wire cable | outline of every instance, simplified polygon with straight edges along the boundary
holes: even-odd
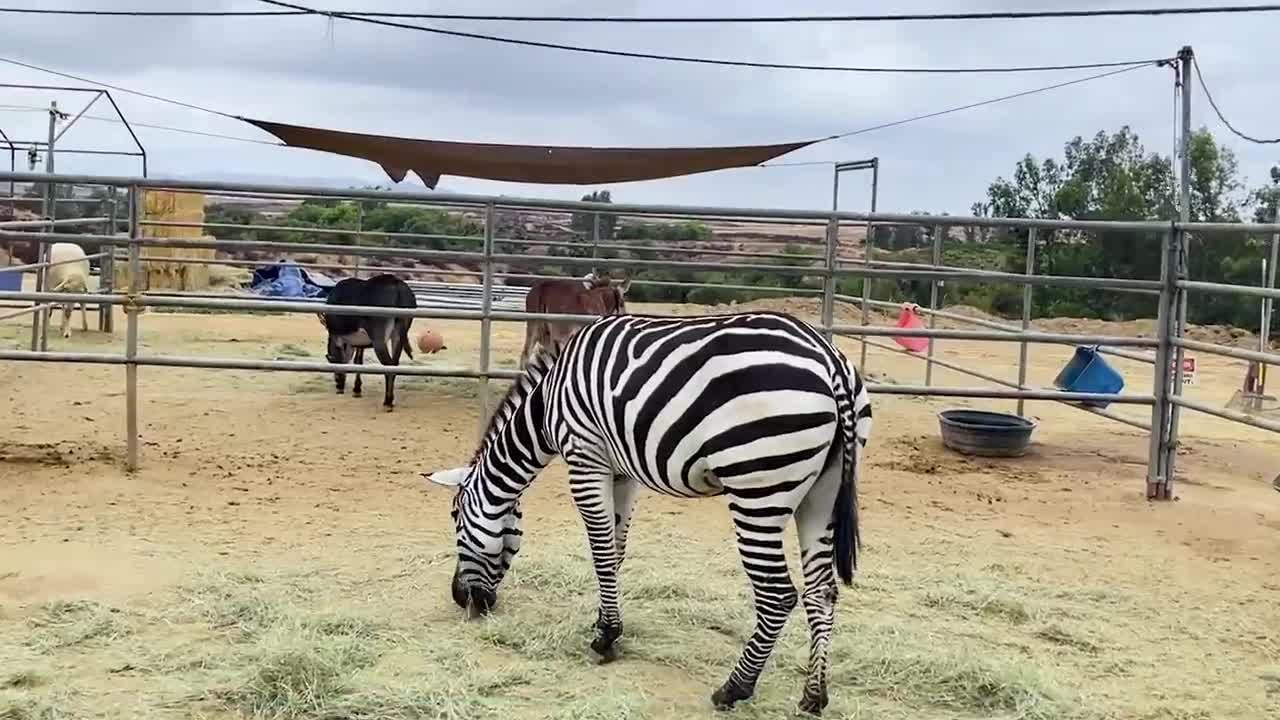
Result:
[[[250,17],[293,16],[310,14],[305,12],[280,10],[274,11],[175,11],[103,10],[99,9],[91,10],[14,7],[0,7],[0,13],[15,14],[62,16],[125,17]]]
[[[253,11],[194,11],[90,10],[10,7],[0,7],[0,13],[47,15],[138,17],[244,17],[297,16],[313,14],[346,15],[374,18],[492,22],[555,23],[668,24],[729,24],[963,21],[1094,18],[1135,16],[1153,17],[1216,14],[1236,14],[1280,11],[1280,4],[1213,6],[1112,8],[1068,10],[881,14],[773,16],[669,16],[647,17],[619,16],[565,16],[366,11],[337,9]]]
[[[1144,67],[1172,65],[1171,58],[1131,66],[1005,95],[974,102],[836,134],[823,138],[819,142],[841,139],[990,105],[1134,71]],[[72,78],[81,82],[108,87],[119,91],[240,121],[232,115],[147,93],[111,85],[0,57],[0,62],[14,63],[31,69]],[[131,123],[138,126],[184,133],[275,146],[288,146],[281,143],[184,129],[167,126]],[[834,161],[802,161],[791,163],[765,163],[758,167],[773,167],[830,164]],[[88,115],[92,119],[113,120]]]
[[[57,76],[107,88],[112,90],[198,111],[232,119],[238,119],[229,114],[205,107],[126,88],[47,68],[0,56],[0,62]]]
[[[1105,78],[1136,70],[1144,66],[1136,66],[1093,75],[1006,95],[983,100],[928,113],[912,116],[894,121],[882,123],[851,131],[828,136],[818,142],[841,139],[916,122],[1037,94]],[[765,168],[827,165],[833,165],[836,161],[796,161],[794,162],[764,163],[753,167]],[[1168,60],[1152,64],[1152,67],[1170,64]]]
[[[270,141],[178,127],[150,123],[130,122],[129,124],[134,127],[151,129],[239,142],[281,147],[286,147],[284,143],[277,141]],[[22,105],[0,105],[0,112],[48,112],[48,108]],[[124,125],[120,119],[112,117],[84,114],[79,119]]]
[[[1216,103],[1204,80],[1198,59],[1193,56],[1192,62],[1198,80],[1208,102],[1219,119],[1228,130],[1243,140],[1257,144],[1280,144],[1280,138],[1264,139],[1256,138],[1245,134],[1234,127],[1226,118]]]
[[[1137,70],[1142,68],[1167,64],[1168,59],[1142,65],[1136,65],[1031,89],[949,108],[942,110],[913,116],[899,120],[879,124],[830,136],[822,140],[841,139],[924,120],[1020,98],[1105,78]]]
[[[342,12],[317,10],[309,7],[279,0],[258,0],[269,5],[298,10],[304,10],[319,16],[386,27],[412,30],[440,35],[527,47],[532,47],[596,55],[705,65],[767,69],[860,73],[937,74],[977,74],[1039,72],[1122,67],[1150,64],[1152,59],[1058,65],[930,68],[846,66],[750,61],[617,50],[595,47],[573,45],[438,28],[380,19]]]

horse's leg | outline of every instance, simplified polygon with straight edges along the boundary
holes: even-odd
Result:
[[[526,330],[525,341],[519,357],[519,367],[523,370],[527,365],[531,349],[538,331],[536,326],[542,321],[530,319],[526,321]]]

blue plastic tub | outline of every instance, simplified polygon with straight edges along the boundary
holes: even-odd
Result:
[[[1110,394],[1118,394],[1124,387],[1123,377],[1105,361],[1104,357],[1097,352],[1097,346],[1078,346],[1072,358],[1054,380],[1054,385],[1062,390],[1072,392]],[[1104,408],[1111,403],[1104,401],[1085,401],[1080,404],[1092,407]]]
[[[22,288],[23,273],[19,271],[15,272],[8,272],[0,273],[0,291],[20,291]]]

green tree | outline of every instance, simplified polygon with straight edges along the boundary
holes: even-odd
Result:
[[[1252,199],[1255,206],[1254,222],[1263,223],[1271,223],[1280,222],[1277,218],[1280,218],[1280,164],[1270,168],[1270,183],[1255,190]]]
[[[596,213],[584,212],[574,212],[571,217],[570,228],[582,235],[585,241],[589,243],[593,235]],[[614,213],[599,213],[599,240],[606,241],[614,238],[618,220]],[[600,190],[586,194],[580,199],[584,202],[589,202],[611,204],[612,201],[610,190]]]
[[[1016,165],[1011,179],[997,178],[987,189],[987,202],[979,206],[997,217],[1109,220],[1172,220],[1178,216],[1176,173],[1171,158],[1147,151],[1133,130],[1125,127],[1114,133],[1100,132],[1088,140],[1078,136],[1064,145],[1063,159],[1038,160],[1028,154]],[[1060,231],[1040,234],[1036,271],[1051,274],[1155,279],[1159,272],[1161,239],[1153,234],[1110,231],[1089,234]],[[1238,222],[1249,204],[1273,195],[1266,189],[1247,194],[1233,153],[1202,128],[1187,138],[1191,170],[1190,214],[1193,221]],[[1257,241],[1238,234],[1217,233],[1190,238],[1190,273],[1197,279],[1221,282],[1257,282],[1261,256]],[[1150,296],[1043,287],[1035,292],[1037,314],[1106,317],[1151,316],[1156,309]],[[1252,304],[1224,294],[1195,301],[1190,308],[1191,322],[1244,322]],[[1018,272],[1024,270],[1025,233],[1012,233],[1019,241],[1018,251],[1008,254],[1007,270]]]

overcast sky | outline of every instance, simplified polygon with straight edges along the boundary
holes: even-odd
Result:
[[[121,19],[0,15],[0,55],[240,115],[354,131],[447,140],[579,145],[660,146],[781,142],[819,137],[1095,73],[1091,71],[998,75],[882,75],[727,68],[603,57],[503,45],[318,18]],[[1237,128],[1257,136],[1280,136],[1280,56],[1275,51],[1280,14],[1255,15],[974,22],[698,26],[447,23],[450,28],[621,49],[796,63],[903,66],[1022,65],[1113,61],[1171,56],[1184,44],[1193,45],[1215,98]],[[778,162],[846,160],[878,156],[881,160],[880,209],[890,211],[931,210],[964,214],[996,175],[1008,174],[1022,154],[1058,154],[1068,138],[1131,125],[1154,151],[1171,152],[1175,121],[1171,70],[1152,68],[999,104],[801,149]],[[390,183],[373,163],[306,150],[270,147],[139,128],[153,176],[245,175]],[[831,170],[826,166],[729,170],[678,179],[611,186],[617,201],[813,208],[830,206]],[[329,8],[566,14],[829,14],[849,11],[848,2],[743,0],[480,1],[305,0]],[[951,1],[857,3],[859,13],[1203,4],[1209,0]],[[261,139],[272,138],[240,122],[114,92],[129,120]],[[44,139],[47,115],[12,106],[45,106],[52,99],[74,113],[85,95],[0,88],[0,128],[16,139]],[[248,0],[23,0],[12,5],[126,9],[252,9],[268,7]],[[1197,91],[1193,124],[1208,126],[1237,153],[1250,185],[1262,184],[1280,149],[1249,144],[1228,135]],[[573,198],[593,188],[499,183],[445,176],[440,190]],[[83,120],[59,142],[65,148],[130,149],[128,136],[119,125]],[[138,174],[136,160],[61,156],[59,171]],[[34,71],[0,64],[0,82],[84,85]],[[867,209],[869,177],[844,177],[841,208]],[[89,114],[108,117],[111,107],[99,103]]]

